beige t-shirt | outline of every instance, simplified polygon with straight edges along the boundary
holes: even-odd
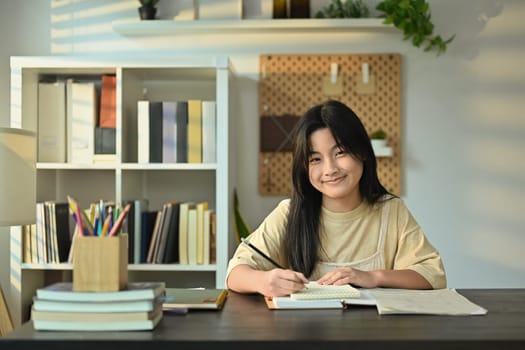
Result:
[[[338,265],[345,264],[366,270],[368,265],[359,265],[359,262],[378,260],[374,257],[380,256],[382,267],[376,265],[375,268],[392,269],[411,269],[422,275],[435,289],[446,287],[446,278],[442,261],[436,249],[432,246],[400,198],[394,198],[371,206],[365,201],[354,210],[344,213],[338,213],[322,208],[321,221],[321,244],[318,255],[320,260],[311,276],[306,276],[312,281],[318,279],[326,269],[320,268],[329,264]],[[249,241],[284,267],[289,267],[288,262],[283,250],[283,242],[290,202],[288,198],[280,202],[276,208],[269,214],[258,228],[248,237]],[[243,244],[240,244],[229,263],[227,274],[237,265],[246,264],[257,270],[270,270],[276,267]],[[383,213],[384,205],[388,205],[387,215]]]

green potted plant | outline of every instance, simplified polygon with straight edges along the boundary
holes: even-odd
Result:
[[[342,0],[334,0],[327,6],[326,6],[316,13],[315,18],[365,18],[369,17],[370,13],[368,6],[361,0],[347,0],[343,2]]]
[[[386,133],[383,129],[379,128],[374,131],[369,135],[373,148],[376,149],[382,148],[386,147],[386,137],[387,137]]]
[[[138,10],[141,20],[150,20],[155,19],[157,9],[156,6],[157,5],[159,0],[139,0],[140,5],[142,6],[138,8]]]
[[[425,51],[437,50],[438,55],[446,51],[447,44],[454,40],[455,34],[446,40],[442,39],[440,35],[433,35],[434,26],[431,20],[429,5],[426,0],[382,0],[376,7],[377,10],[383,13],[385,19],[384,24],[392,24],[397,28],[403,31],[404,35],[404,40],[411,40],[414,46],[419,47],[423,45]]]

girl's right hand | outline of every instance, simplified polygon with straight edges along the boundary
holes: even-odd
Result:
[[[265,296],[271,297],[288,295],[303,289],[308,280],[302,273],[287,269],[275,269],[268,271],[264,271],[259,292]]]

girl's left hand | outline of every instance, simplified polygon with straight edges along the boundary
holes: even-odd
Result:
[[[331,285],[338,285],[351,284],[355,286],[366,288],[374,288],[378,286],[378,284],[373,271],[364,271],[356,269],[349,267],[337,267],[324,275],[316,282],[320,284]]]

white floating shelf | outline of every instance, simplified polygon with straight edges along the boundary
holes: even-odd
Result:
[[[130,36],[167,35],[182,33],[189,34],[216,33],[248,33],[289,32],[314,32],[369,31],[390,31],[395,30],[395,27],[383,24],[383,19],[372,18],[324,19],[310,18],[312,19],[256,19],[234,20],[120,20],[111,22],[114,31],[120,34]]]

